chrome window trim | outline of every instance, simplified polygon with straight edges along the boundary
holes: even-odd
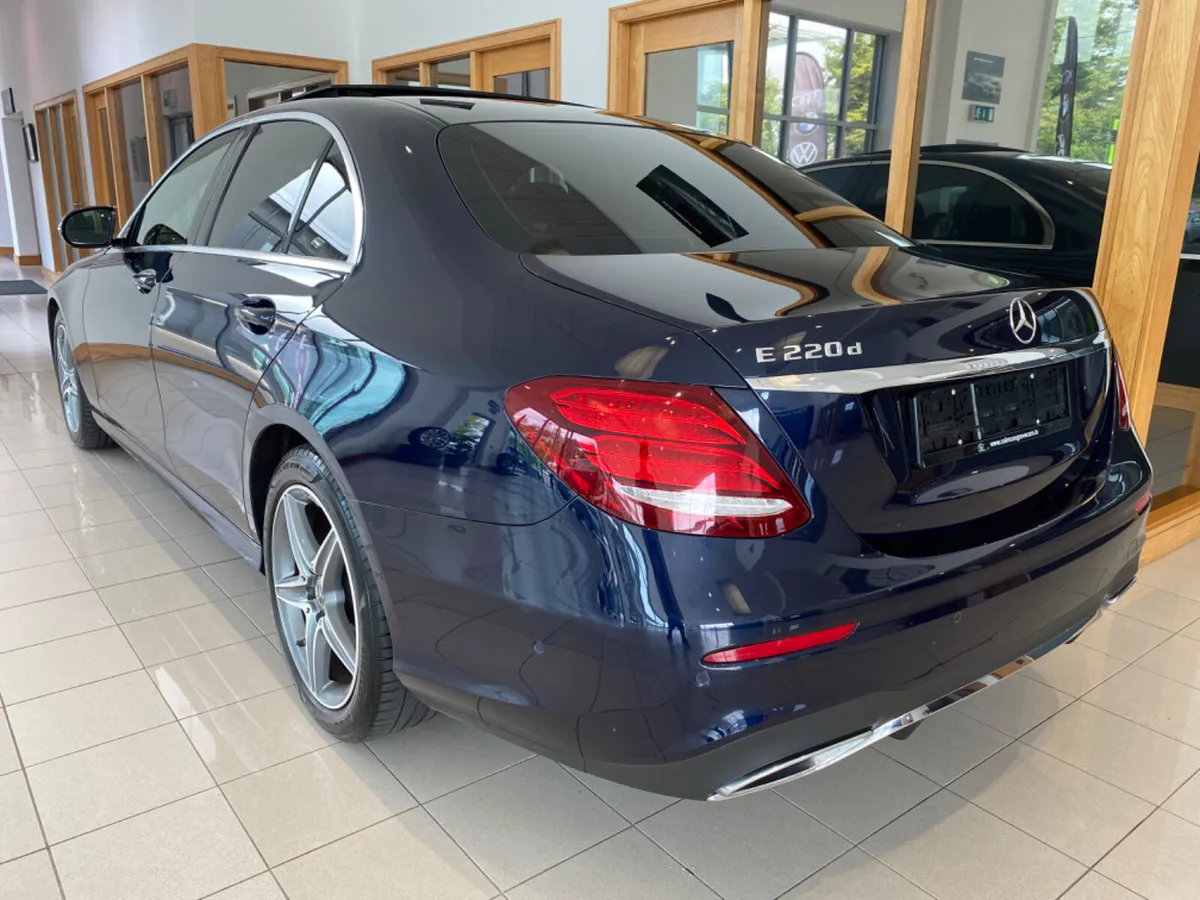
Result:
[[[1032,206],[1043,226],[1042,242],[1037,243],[980,242],[974,241],[952,241],[932,239],[912,239],[924,244],[954,246],[968,246],[1046,250],[1053,249],[1056,237],[1056,230],[1052,219],[1042,205],[1023,188],[1006,177],[986,168],[956,161],[920,159],[919,165],[931,165],[958,168],[974,172],[997,180],[1014,191],[1024,200]],[[824,165],[816,166],[813,170],[880,165],[887,165],[883,160],[849,160],[845,162],[840,161]]]
[[[747,378],[747,382],[752,389],[761,393],[776,391],[858,395],[886,388],[934,383],[957,378],[999,374],[1073,359],[1095,351],[1099,347],[1109,348],[1109,338],[1106,331],[1100,331],[1087,345],[1068,348],[1056,345],[1023,349],[976,356],[875,368]]]
[[[1180,259],[1187,260],[1200,260],[1200,253],[1181,252]]]
[[[274,252],[268,252],[190,244],[160,245],[136,245],[138,249],[180,252],[206,253],[304,266],[347,274],[353,271],[361,260],[363,246],[365,219],[362,183],[356,161],[345,138],[335,124],[325,116],[304,110],[273,110],[241,117],[222,124],[201,137],[177,160],[163,174],[130,215],[118,236],[124,239],[144,207],[174,170],[205,144],[225,133],[263,123],[275,121],[306,121],[323,127],[337,145],[345,163],[350,184],[354,222],[351,250],[346,261],[320,259]]]

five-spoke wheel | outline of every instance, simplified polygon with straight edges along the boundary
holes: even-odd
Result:
[[[78,374],[74,360],[72,346],[67,333],[65,323],[60,319],[55,326],[55,352],[59,389],[65,421],[71,433],[76,435],[79,431],[82,415]]]

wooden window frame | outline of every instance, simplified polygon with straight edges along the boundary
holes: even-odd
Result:
[[[155,136],[148,143],[151,183],[156,183],[168,167],[161,126],[161,115],[157,103],[150,100],[157,96],[155,80],[158,75],[187,65],[192,101],[193,130],[196,139],[228,120],[224,62],[236,62],[307,69],[332,74],[334,83],[349,83],[349,65],[346,60],[206,44],[193,43],[145,61],[84,85],[82,89],[86,122],[88,154],[92,174],[93,202],[115,206],[118,211],[118,222],[123,223],[133,211],[124,151],[123,119],[113,113],[120,108],[119,93],[122,86],[140,80],[148,136]],[[113,161],[114,184],[110,184],[104,159],[99,122],[100,108],[107,109],[109,129],[109,152]]]
[[[60,170],[64,161],[58,158],[58,144],[50,118],[59,110],[64,129],[68,124],[66,110],[69,104],[72,108],[81,143],[82,139],[81,109],[77,91],[70,91],[33,105],[35,131],[40,151],[40,164],[47,214],[50,220],[52,265],[46,268],[56,274],[62,272],[73,260],[71,256],[82,257],[86,252],[68,248],[57,233],[58,222],[69,212],[65,187]],[[85,174],[73,134],[63,132],[63,145],[66,155],[65,170],[70,182],[71,195],[80,206],[86,204],[88,195]],[[51,164],[58,176],[51,173]]]
[[[420,83],[425,86],[432,86],[432,68],[439,61],[465,56],[470,58],[470,89],[480,91],[489,91],[480,57],[484,52],[516,47],[548,40],[550,48],[550,80],[549,91],[551,100],[561,100],[561,19],[553,19],[526,26],[491,33],[467,39],[382,57],[372,60],[372,81],[377,84],[386,84],[389,71],[415,65],[419,67]]]

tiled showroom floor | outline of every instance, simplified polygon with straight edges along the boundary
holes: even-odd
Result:
[[[43,297],[0,297],[0,896],[5,900],[182,900],[212,896],[228,900],[461,900],[502,896],[513,900],[838,898],[842,900],[1042,900],[1196,900],[1200,890],[1200,545],[1146,568],[1139,587],[1071,646],[1063,647],[1028,671],[929,721],[907,742],[888,741],[827,772],[770,792],[723,804],[676,802],[585,777],[445,718],[368,746],[333,745],[301,712],[276,643],[261,576],[234,556],[170,491],[122,452],[77,453],[64,434],[47,347]]]

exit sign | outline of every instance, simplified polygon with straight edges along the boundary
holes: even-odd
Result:
[[[994,122],[995,107],[986,105],[976,104],[969,105],[969,120],[977,122]]]

